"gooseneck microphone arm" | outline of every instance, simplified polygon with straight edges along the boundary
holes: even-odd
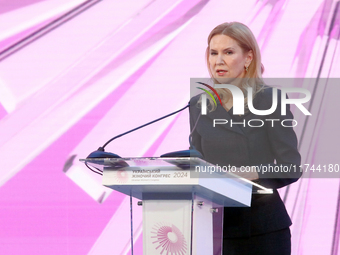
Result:
[[[108,141],[101,147],[99,148],[103,149],[111,142],[116,139],[127,134],[135,131],[139,129],[154,123],[171,116],[181,111],[182,111],[190,106],[190,103],[187,103],[189,104],[179,110],[176,111],[167,115],[157,119],[145,124],[133,129],[119,135],[112,138]]]
[[[121,158],[117,155],[112,153],[106,152],[105,152],[104,148],[110,143],[114,140],[125,135],[135,131],[149,125],[154,123],[171,116],[177,113],[182,111],[190,106],[190,103],[188,103],[185,107],[181,108],[181,109],[162,117],[152,121],[133,129],[116,136],[107,141],[103,146],[98,148],[98,150],[91,153],[87,158],[101,158],[106,157]]]

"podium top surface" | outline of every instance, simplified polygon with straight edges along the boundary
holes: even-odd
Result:
[[[133,196],[140,199],[146,199],[147,196],[155,199],[174,198],[178,198],[194,193],[207,198],[214,203],[231,206],[250,206],[251,193],[254,192],[254,186],[257,194],[271,194],[272,190],[263,187],[251,181],[234,174],[226,169],[222,169],[200,158],[192,157],[185,158],[135,157],[129,158],[95,158],[81,159],[80,161],[102,173],[103,176],[102,183],[105,186],[125,194]]]
[[[91,165],[96,165],[99,169],[103,170],[103,167],[107,168],[108,167],[112,168],[133,167],[144,167],[148,166],[167,167],[171,170],[171,167],[178,167],[184,169],[195,168],[195,166],[214,166],[214,165],[202,159],[190,157],[190,158],[179,157],[173,158],[148,157],[147,157],[131,157],[127,158],[94,158],[80,159],[81,162],[87,163],[91,163]]]
[[[273,191],[246,179],[238,176],[231,171],[226,171],[226,169],[217,169],[215,165],[197,157],[172,157],[174,158],[166,157],[127,157],[125,158],[93,158],[81,159],[79,160],[103,172],[118,170],[142,171],[146,172],[152,169],[157,169],[171,171],[186,170],[191,172],[191,176],[195,178],[233,178],[242,183],[247,183],[256,187],[258,193],[269,194]]]

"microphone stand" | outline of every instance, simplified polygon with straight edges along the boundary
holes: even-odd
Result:
[[[133,129],[116,136],[107,141],[103,146],[99,147],[96,151],[92,152],[88,155],[87,159],[94,158],[122,158],[116,154],[109,152],[105,152],[105,147],[114,140],[125,135],[135,131],[149,125],[159,121],[163,119],[173,115],[181,111],[182,111],[190,106],[190,103],[188,103],[185,107],[181,108],[181,109],[162,117]]]

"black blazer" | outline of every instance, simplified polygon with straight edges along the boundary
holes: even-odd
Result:
[[[205,115],[201,115],[192,134],[192,142],[196,149],[201,152],[206,161],[221,166],[233,165],[237,167],[244,166],[260,166],[264,164],[274,166],[285,166],[290,167],[291,171],[286,173],[259,173],[259,178],[256,182],[268,188],[274,189],[274,193],[269,195],[252,195],[251,208],[224,208],[224,238],[243,237],[271,232],[289,227],[292,223],[283,203],[276,189],[280,188],[297,181],[301,174],[299,168],[301,161],[301,157],[297,149],[297,137],[292,127],[283,127],[279,121],[274,121],[274,128],[271,121],[265,121],[265,119],[294,119],[288,104],[286,108],[286,116],[281,116],[281,92],[278,88],[278,104],[275,112],[267,116],[258,116],[246,110],[244,116],[232,115],[233,107],[227,112],[219,103],[216,110]],[[272,104],[272,87],[266,87],[263,91],[258,93],[253,100],[254,108],[260,110],[270,109]],[[192,131],[201,112],[198,102],[200,94],[190,99],[190,125]],[[264,121],[263,127],[251,127],[247,124],[250,119],[260,119]],[[213,126],[213,119],[227,119],[229,124]],[[245,120],[245,127],[241,124],[230,126],[230,120],[241,123]],[[250,125],[260,125],[259,121],[252,121]],[[285,126],[292,126],[287,120]],[[295,165],[296,171],[293,171]]]

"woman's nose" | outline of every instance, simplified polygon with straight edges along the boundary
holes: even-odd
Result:
[[[219,65],[224,64],[224,62],[223,58],[221,54],[220,53],[217,57],[217,59],[216,64]]]

